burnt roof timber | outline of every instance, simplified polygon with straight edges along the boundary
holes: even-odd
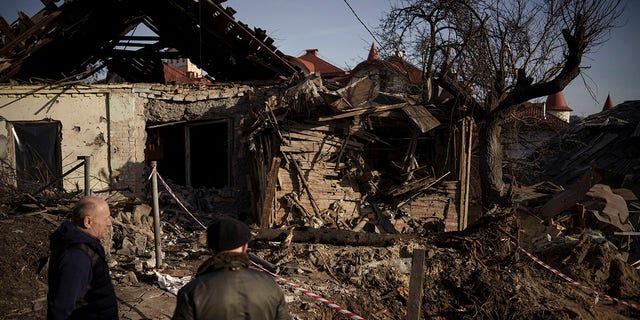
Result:
[[[2,46],[0,42],[0,58],[12,62],[10,67],[0,67],[0,83],[12,79],[28,79],[32,77],[55,79],[68,78],[70,74],[86,72],[90,65],[102,60],[107,61],[122,54],[116,47],[121,46],[139,46],[146,50],[152,48],[159,51],[171,47],[177,48],[183,56],[190,59],[218,80],[254,80],[274,78],[278,76],[289,76],[298,72],[284,58],[283,54],[272,45],[273,41],[262,29],[251,30],[244,24],[233,19],[234,9],[220,6],[223,1],[201,0],[197,2],[190,0],[107,0],[103,1],[85,0],[66,1],[58,7],[50,0],[42,0],[46,7],[31,18],[23,17],[10,26],[6,23],[0,30],[9,41]],[[127,39],[125,35],[139,23],[143,23],[159,36],[161,45],[147,46],[123,43],[118,39]],[[212,14],[199,17],[201,10]]]
[[[3,17],[0,16],[0,32],[5,35],[5,36],[11,40],[15,39],[16,36],[15,35],[11,27],[6,21]]]

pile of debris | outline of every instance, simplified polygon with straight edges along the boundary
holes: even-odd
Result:
[[[564,319],[631,319],[640,317],[640,311],[626,304],[640,300],[640,274],[621,259],[618,250],[602,239],[586,233],[574,239],[556,242],[532,252],[547,265],[564,273],[580,285],[568,281],[532,260],[524,251],[525,243],[517,241],[517,235],[526,232],[523,216],[512,210],[505,210],[479,220],[463,232],[435,233],[425,237],[405,235],[376,235],[387,239],[375,245],[347,244],[356,237],[304,238],[306,230],[271,230],[280,236],[263,240],[270,230],[254,229],[254,239],[250,245],[252,253],[274,267],[287,299],[290,310],[295,319],[339,319],[345,318],[319,300],[324,299],[367,319],[398,319],[406,316],[412,298],[410,292],[416,280],[422,278],[421,317],[433,319],[470,318],[485,319],[526,317]],[[163,220],[162,242],[164,255],[163,267],[157,270],[153,264],[153,243],[148,240],[150,229],[146,205],[140,204],[124,211],[125,205],[115,205],[114,241],[110,250],[112,271],[118,292],[131,286],[148,291],[159,287],[157,272],[177,278],[193,275],[197,267],[207,256],[204,240],[204,231],[186,231],[177,223]],[[46,237],[55,227],[50,219],[43,219],[48,213],[32,214],[17,213],[4,206],[0,234],[5,245],[0,253],[4,272],[7,277],[5,288],[13,288],[12,292],[2,290],[2,309],[8,311],[3,319],[35,319],[43,317],[46,288],[46,273],[38,264],[47,254]],[[154,319],[168,319],[173,309],[170,296],[161,304],[149,305],[130,297],[121,296],[121,313],[130,312],[131,306],[138,303],[138,314],[147,309],[145,319],[154,312],[164,314]],[[418,249],[424,252],[423,270],[417,277],[414,271]],[[135,241],[139,243],[128,247],[122,244]],[[344,235],[362,234],[343,230]],[[129,240],[118,242],[119,234]],[[618,299],[617,303],[611,302],[610,297]]]
[[[538,165],[546,169],[541,181],[530,186],[515,188],[516,199],[520,204],[520,209],[530,213],[530,216],[551,227],[541,233],[530,235],[537,247],[549,245],[549,241],[563,236],[586,232],[595,233],[619,251],[624,261],[628,261],[630,265],[640,267],[640,247],[637,240],[637,229],[640,224],[640,203],[636,195],[640,192],[640,175],[637,170],[640,166],[640,150],[638,142],[640,135],[640,101],[627,101],[609,110],[593,115],[571,125],[558,142],[547,146],[541,153],[548,155]]]
[[[254,211],[263,214],[253,218],[262,228],[286,226],[323,227],[388,234],[408,233],[422,234],[428,231],[450,231],[459,229],[462,209],[459,207],[461,184],[468,190],[468,182],[457,181],[457,172],[469,159],[454,159],[461,144],[457,124],[452,124],[449,113],[451,106],[445,103],[437,106],[417,103],[410,97],[381,92],[378,83],[367,78],[360,79],[341,89],[334,91],[328,90],[317,76],[312,76],[287,90],[282,97],[269,99],[253,112],[255,119],[246,120],[251,154],[255,190],[266,190],[263,198],[256,198]]]
[[[417,116],[417,108],[388,107],[396,104],[372,105],[340,112],[328,119],[298,121],[286,113],[296,99],[290,98],[286,109],[277,101],[267,101],[268,115],[257,114],[249,133],[257,173],[259,190],[273,190],[256,203],[267,215],[254,220],[251,252],[274,271],[286,292],[289,308],[296,319],[335,319],[343,317],[317,300],[319,296],[368,319],[402,319],[418,305],[424,318],[441,319],[462,318],[491,319],[505,317],[576,319],[626,319],[639,318],[640,274],[635,267],[635,229],[638,224],[638,199],[634,197],[638,149],[631,148],[638,135],[637,119],[629,132],[628,123],[609,119],[602,131],[612,126],[631,156],[628,166],[608,166],[600,152],[617,153],[604,148],[616,145],[610,138],[592,144],[592,151],[581,149],[554,161],[570,161],[566,168],[578,168],[584,156],[592,169],[581,172],[580,179],[551,179],[526,187],[514,188],[517,206],[499,209],[471,223],[464,231],[440,232],[454,230],[446,221],[458,222],[459,181],[443,181],[449,171],[433,158],[420,158],[417,148],[434,151],[448,146],[446,133],[421,140],[404,132],[402,153],[389,153],[395,146],[383,142],[394,138],[381,119],[395,122],[411,120],[418,127],[430,123],[438,127],[430,116]],[[151,200],[111,191],[108,198],[114,219],[113,235],[105,243],[117,288],[140,286],[158,288],[161,275],[176,277],[191,276],[207,255],[203,228],[216,216],[230,213],[251,222],[250,217],[240,216],[234,190],[183,187],[169,182],[160,193],[162,265],[157,264]],[[46,236],[63,220],[80,193],[61,195],[42,193],[31,207],[14,201],[2,206],[2,269],[10,279],[2,292],[2,309],[9,310],[7,319],[43,318],[46,289]],[[591,125],[575,130],[574,142],[581,136],[596,142],[608,135],[604,132],[587,135],[582,130],[599,131]],[[174,306],[165,302],[145,308],[170,315]],[[364,81],[349,89],[370,92],[370,86]],[[637,103],[620,104],[618,112],[635,110]],[[313,83],[306,82],[310,91],[299,90],[296,94],[314,94]],[[415,285],[422,286],[421,296],[410,295]],[[438,114],[438,110],[421,106],[424,114]],[[404,159],[381,159],[386,154]],[[277,138],[279,149],[270,149]],[[611,179],[623,173],[624,180]],[[123,298],[122,305],[134,303]],[[383,127],[376,135],[375,126]]]

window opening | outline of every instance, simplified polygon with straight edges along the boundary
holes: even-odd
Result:
[[[148,134],[146,150],[147,161],[157,161],[158,169],[165,179],[169,179],[176,184],[187,185],[194,187],[209,187],[222,188],[230,185],[230,179],[231,165],[229,160],[231,147],[230,129],[229,120],[221,120],[217,121],[197,122],[180,122],[152,125],[148,127]]]
[[[57,179],[62,174],[61,157],[61,124],[57,121],[51,122],[11,122],[15,148],[16,172],[17,186],[19,190],[29,192],[37,189]],[[61,181],[58,184],[53,186],[61,187]]]

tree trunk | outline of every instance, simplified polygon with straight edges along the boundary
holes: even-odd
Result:
[[[503,179],[502,161],[503,157],[501,139],[500,141],[501,131],[502,117],[492,113],[486,117],[479,127],[479,164],[481,183],[483,212],[489,209],[496,205],[501,206],[506,205],[505,190],[505,185]]]

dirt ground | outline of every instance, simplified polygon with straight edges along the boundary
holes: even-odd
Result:
[[[524,220],[511,211],[498,216],[484,218],[469,227],[465,232],[427,235],[414,240],[398,240],[393,245],[376,247],[352,246],[336,246],[318,243],[292,243],[286,247],[282,242],[252,242],[252,253],[279,267],[278,279],[285,293],[291,313],[295,319],[348,319],[312,296],[314,294],[367,319],[403,319],[406,314],[413,249],[425,249],[425,261],[422,307],[422,319],[639,319],[640,311],[629,304],[640,300],[640,276],[637,270],[619,258],[617,251],[601,239],[583,233],[569,238],[574,240],[549,242],[545,250],[533,253],[547,264],[577,281],[580,285],[573,284],[537,264],[514,245],[527,231],[522,228]],[[0,217],[0,270],[4,284],[0,287],[0,319],[44,319],[46,312],[46,267],[43,262],[48,254],[48,235],[55,229],[56,221],[49,216],[36,213],[18,213],[3,205]],[[112,253],[112,274],[119,299],[121,319],[170,319],[175,303],[175,296],[158,285],[156,275],[150,270],[137,271],[131,258]],[[163,237],[166,267],[159,271],[163,274],[179,277],[190,275],[207,256],[203,246],[198,244],[201,232],[185,232],[186,238]],[[607,297],[619,298],[622,303],[616,303]],[[164,227],[166,235],[172,231]],[[595,291],[599,293],[597,304]]]

